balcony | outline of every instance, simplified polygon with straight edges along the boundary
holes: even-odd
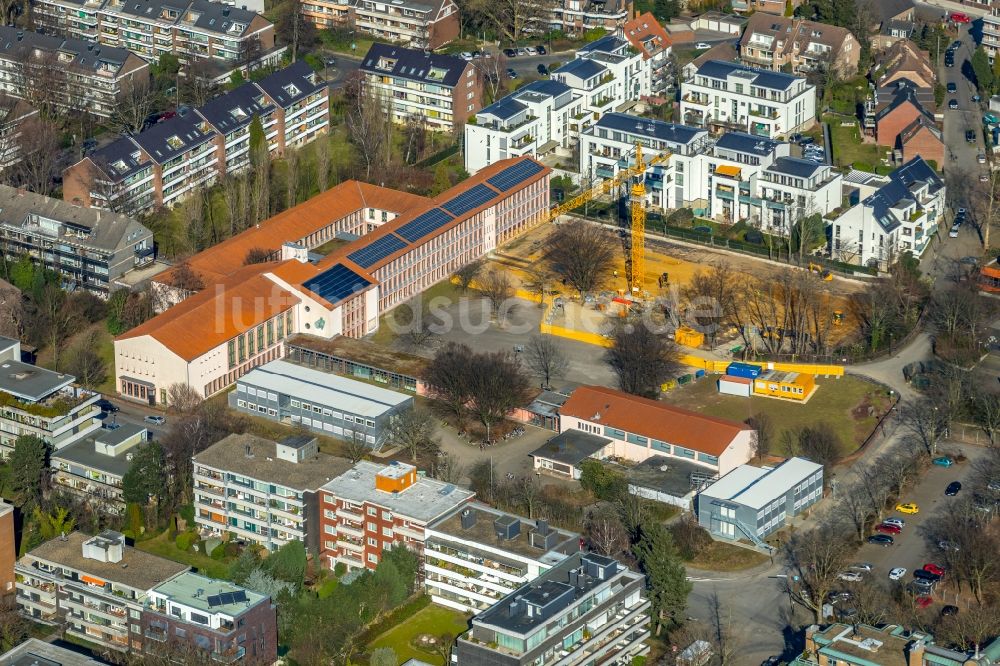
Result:
[[[696,95],[689,94],[682,97],[682,101],[692,104],[703,106],[709,106],[709,101],[707,97],[703,100]]]
[[[343,508],[336,508],[336,515],[340,518],[348,520],[359,523],[363,523],[364,519],[363,514],[350,511]]]
[[[147,638],[159,642],[166,642],[168,635],[166,628],[150,627],[144,630],[143,635]]]
[[[242,646],[237,646],[221,652],[213,652],[211,656],[212,660],[218,662],[226,664],[230,664],[240,660],[245,656],[245,648]]]
[[[534,142],[534,137],[529,134],[522,137],[511,142],[511,147],[515,149],[519,149],[528,146]]]
[[[337,527],[338,534],[341,534],[357,538],[364,538],[364,533],[362,529],[341,523]]]
[[[752,109],[749,111],[749,115],[755,117],[769,119],[777,119],[779,115],[776,110],[768,110]]]

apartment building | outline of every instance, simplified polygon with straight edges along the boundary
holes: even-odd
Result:
[[[277,647],[276,606],[269,597],[224,580],[214,579],[191,572],[185,572],[154,587],[147,595],[142,615],[143,652],[152,655],[174,654],[201,655],[204,663],[243,664],[258,666],[269,666],[277,661]]]
[[[425,124],[428,129],[439,131],[450,131],[480,110],[483,90],[483,76],[474,63],[457,57],[379,43],[374,43],[362,61],[360,69],[365,78],[365,84],[382,99],[393,122],[403,124],[416,120]]]
[[[14,569],[16,561],[16,535],[14,525],[14,505],[0,499],[0,597],[8,598],[15,594],[15,580]]]
[[[350,468],[350,461],[319,452],[316,439],[305,436],[291,436],[277,442],[247,434],[231,434],[193,457],[195,521],[205,536],[221,537],[230,532],[273,551],[291,541],[301,541],[313,555],[319,550],[319,525],[317,493],[324,484]]]
[[[115,651],[141,650],[145,640],[141,624],[148,593],[151,589],[184,573],[189,567],[127,546],[123,534],[107,531],[92,537],[76,532],[52,539],[30,551],[17,562],[17,603],[22,613],[35,622],[60,626],[66,634]]]
[[[148,442],[149,434],[145,427],[114,421],[116,428],[112,429],[101,428],[91,436],[52,453],[49,465],[53,471],[52,481],[59,487],[85,500],[93,507],[103,513],[114,515],[124,514],[126,504],[122,497],[122,480],[130,468],[132,459],[140,446]]]
[[[545,520],[534,521],[504,513],[477,501],[462,505],[450,514],[428,525],[425,530],[424,563],[424,585],[434,603],[470,613],[483,612],[504,597],[580,550],[580,535],[551,528]]]
[[[237,389],[229,395],[230,406],[236,410],[277,422],[301,427],[341,439],[363,443],[377,451],[385,442],[390,424],[403,412],[412,409],[413,398],[405,394],[338,375],[280,360],[275,360],[251,370],[237,381]]]
[[[73,385],[75,376],[55,372],[21,362],[20,342],[0,336],[0,457],[7,458],[13,450],[16,439],[21,436],[32,435],[44,439],[55,451],[64,448],[99,429],[101,410],[96,404],[101,395]]]
[[[103,119],[111,118],[133,87],[147,85],[150,78],[149,64],[125,49],[106,46],[81,38],[66,38],[22,30],[14,26],[0,26],[0,91],[12,97],[27,100],[65,114],[86,112]]]
[[[131,217],[112,212],[82,208],[60,200],[0,184],[0,249],[6,257],[30,257],[33,262],[59,274],[66,290],[85,289],[101,297],[107,297],[124,274],[153,262],[155,249],[152,231]]]
[[[805,78],[783,73],[760,70],[733,63],[711,60],[698,67],[692,76],[681,83],[680,116],[684,124],[707,128],[714,132],[734,130],[768,138],[783,136],[812,127],[816,121],[816,89]]]
[[[559,30],[570,36],[579,37],[589,30],[603,29],[612,32],[623,26],[630,16],[631,3],[626,0],[558,0],[548,9],[547,26],[548,30]]]
[[[826,627],[811,625],[805,629],[805,651],[792,662],[790,666],[868,666],[872,664],[898,664],[902,666],[992,666],[1000,655],[1000,640],[996,639],[973,650],[962,651],[936,644],[934,636],[924,631],[913,630],[894,624],[875,626],[859,623],[850,624],[834,623]]]
[[[523,156],[539,157],[554,151],[571,156],[580,134],[602,115],[649,96],[652,91],[652,74],[654,62],[646,58],[626,41],[614,35],[609,35],[579,49],[575,58],[551,73],[551,79],[533,82],[484,108],[465,127],[465,167],[471,174],[502,159]]]
[[[761,12],[752,14],[738,43],[740,61],[747,65],[800,74],[823,70],[831,72],[838,78],[845,78],[856,75],[861,51],[859,43],[850,31],[844,28],[813,21],[781,16]]]
[[[919,157],[914,157],[884,178],[854,171],[845,178],[845,186],[857,188],[860,201],[832,221],[831,246],[831,257],[842,261],[887,270],[907,251],[917,258],[925,251],[943,219],[945,211],[946,188],[943,180],[926,161]]]
[[[39,0],[32,5],[32,15],[36,25],[46,33],[93,41],[105,47],[116,47],[129,50],[148,62],[156,62],[164,54],[174,54],[183,64],[206,58],[230,69],[245,65],[276,65],[281,53],[275,50],[274,25],[260,14],[209,0],[186,0],[174,3],[163,0]]]
[[[824,467],[803,458],[792,457],[772,469],[745,465],[739,466],[708,487],[701,490],[696,499],[698,522],[715,537],[732,540],[745,539],[761,546],[768,536],[785,526],[791,519],[805,511],[822,498]]]
[[[28,124],[38,118],[38,110],[22,100],[0,93],[0,171],[8,168],[19,162],[22,154],[23,137],[25,129],[30,130],[34,125]]]
[[[559,433],[576,430],[609,439],[610,443],[591,456],[598,459],[616,457],[635,462],[640,462],[655,455],[684,460],[701,465],[710,473],[723,475],[748,462],[753,453],[754,432],[744,424],[704,415],[601,386],[581,386],[574,391],[560,409]],[[546,459],[536,454],[534,465],[536,469],[548,469]]]
[[[505,597],[485,611],[473,617],[471,630],[460,636],[456,642],[455,653],[459,664],[501,663],[521,666],[553,664],[567,665],[592,664],[596,666],[630,663],[634,657],[647,654],[649,647],[644,643],[649,637],[649,601],[645,597],[645,576],[630,570],[616,560],[592,553],[577,553]]]
[[[87,156],[63,172],[63,199],[77,206],[123,210],[135,214],[164,206],[172,206],[196,189],[208,185],[228,173],[237,173],[249,165],[250,126],[255,116],[260,118],[271,156],[282,155],[287,148],[300,146],[327,132],[329,125],[329,89],[303,60],[256,81],[245,84],[184,116],[175,116],[134,135],[125,136]]]
[[[366,336],[378,329],[380,315],[546,219],[549,199],[548,169],[529,159],[501,161],[431,200],[349,181],[244,233],[190,260],[189,264],[201,277],[207,288],[193,295],[170,292],[181,302],[115,340],[116,383],[122,396],[165,404],[168,386],[180,382],[207,396],[225,389],[253,368],[283,356],[285,338],[299,332],[325,339]],[[336,237],[339,232],[361,236],[311,262],[305,248]],[[278,250],[275,261],[243,266],[247,250],[258,247]],[[290,238],[303,238],[306,245],[280,244]]]
[[[369,34],[376,38],[414,48],[432,50],[438,49],[459,36],[460,30],[459,7],[453,0],[395,0],[388,2],[381,0],[347,0],[350,7],[348,15],[350,26],[359,32]],[[303,8],[304,15],[308,18],[315,17],[316,13],[325,14],[322,18],[331,19],[341,14],[342,0],[311,0],[310,6],[330,11],[318,12],[314,9],[308,12]]]
[[[992,7],[989,12],[982,19],[982,34],[981,45],[989,57],[991,63],[993,63],[1000,49],[1000,7]]]
[[[623,36],[632,46],[641,52],[643,59],[650,62],[651,94],[655,96],[664,94],[671,83],[671,75],[669,67],[673,41],[661,24],[654,17],[651,12],[646,12],[637,16],[623,25],[622,32]]]
[[[645,160],[669,155],[669,159],[648,167],[645,176],[648,206],[664,210],[689,206],[699,215],[731,222],[747,219],[754,227],[785,237],[799,220],[815,213],[827,214],[840,206],[842,177],[828,165],[791,157],[789,144],[737,132],[728,132],[717,139],[710,137],[705,129],[612,112],[606,115],[581,135],[580,174],[592,182],[615,177],[620,170],[634,164],[635,144],[643,145]]]
[[[340,562],[352,569],[376,568],[383,550],[402,545],[423,556],[428,525],[469,502],[475,493],[419,474],[414,466],[394,461],[387,465],[362,460],[349,470],[332,479],[321,488],[321,562],[331,570]]]

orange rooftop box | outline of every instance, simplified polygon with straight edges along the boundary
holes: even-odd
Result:
[[[387,492],[401,492],[415,483],[417,479],[417,472],[414,466],[396,461],[395,460],[376,474],[375,484],[376,490]]]

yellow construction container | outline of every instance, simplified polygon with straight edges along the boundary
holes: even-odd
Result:
[[[754,394],[772,397],[777,397],[801,401],[806,400],[816,389],[815,379],[813,375],[805,373],[777,371],[771,370],[763,373],[756,378],[753,385]]]
[[[686,326],[682,326],[675,330],[675,342],[682,345],[694,348],[700,347],[704,342],[704,334]]]

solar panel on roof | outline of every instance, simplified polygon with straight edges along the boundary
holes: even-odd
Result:
[[[218,605],[222,605],[220,598],[221,595],[211,595],[206,598],[210,608],[214,607]]]
[[[248,598],[244,590],[240,590],[233,593],[233,599],[234,603],[240,603],[247,602]]]
[[[306,288],[331,303],[335,303],[370,285],[369,281],[342,264],[338,264],[303,284]]]
[[[452,220],[453,216],[440,208],[435,208],[418,216],[409,222],[400,227],[396,232],[400,236],[410,242],[416,242],[429,233],[443,226]]]
[[[446,202],[442,204],[442,207],[455,216],[460,216],[486,203],[497,196],[494,191],[482,184],[479,184],[474,187]]]
[[[509,167],[487,179],[488,183],[502,192],[506,192],[510,189],[542,171],[543,167],[534,161],[526,160]]]
[[[363,248],[348,254],[348,258],[352,261],[366,269],[388,256],[406,247],[406,243],[392,234],[376,239]]]

